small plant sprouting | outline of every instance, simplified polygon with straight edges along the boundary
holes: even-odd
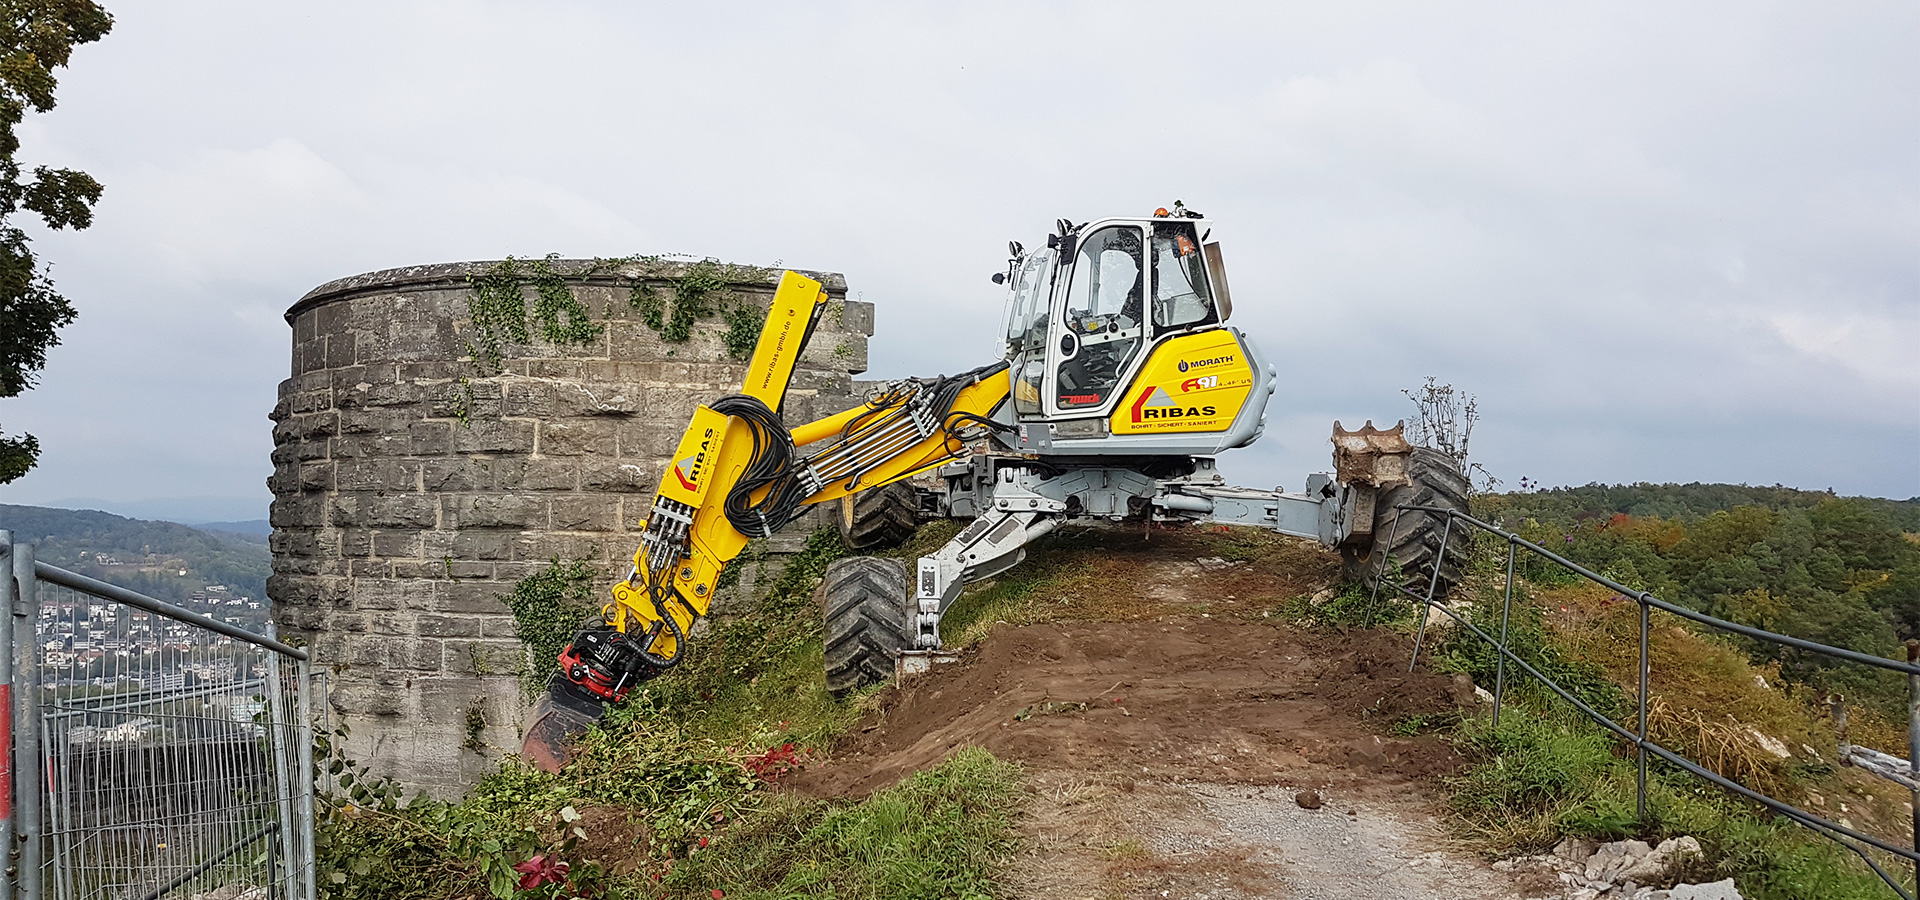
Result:
[[[487,748],[483,735],[487,724],[483,710],[477,702],[467,709],[464,716],[465,738],[462,743],[462,748],[477,753],[484,753]]]

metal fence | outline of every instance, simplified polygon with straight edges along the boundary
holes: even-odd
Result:
[[[313,900],[313,725],[306,652],[203,614],[33,560],[33,548],[0,530],[0,591],[0,608],[12,609],[12,628],[0,628],[0,657],[10,661],[9,701],[0,703],[0,719],[7,719],[11,778],[0,802],[0,840],[15,850],[0,882],[0,898],[36,900]]]
[[[1651,614],[1658,610],[1716,631],[1789,647],[1834,659],[1908,676],[1910,758],[1903,760],[1883,754],[1875,773],[1909,786],[1920,785],[1920,664],[1887,659],[1738,624],[1682,607],[1623,585],[1520,536],[1456,510],[1408,505],[1396,509],[1391,533],[1397,533],[1399,511],[1418,511],[1446,517],[1439,546],[1445,549],[1456,530],[1489,535],[1506,544],[1505,576],[1499,636],[1494,636],[1436,596],[1441,566],[1436,566],[1423,592],[1398,584],[1398,592],[1422,605],[1410,669],[1417,664],[1432,613],[1439,612],[1498,652],[1492,719],[1497,728],[1505,692],[1507,664],[1516,666],[1589,719],[1634,746],[1637,765],[1637,817],[1646,822],[1648,759],[1655,758],[1832,840],[1857,855],[1886,885],[1904,900],[1915,898],[1871,853],[1877,850],[1911,863],[1920,884],[1920,789],[1914,792],[1913,843],[1903,847],[1744,786],[1648,738]],[[1598,711],[1517,655],[1508,644],[1518,552],[1523,550],[1639,605],[1638,690],[1634,697],[1635,722],[1629,727]],[[1847,743],[1844,710],[1836,704],[1842,763],[1859,765],[1869,757]],[[1377,579],[1366,620],[1371,623],[1383,577]],[[1919,646],[1909,642],[1909,659]]]

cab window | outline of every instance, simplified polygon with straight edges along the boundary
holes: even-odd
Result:
[[[1146,276],[1146,251],[1141,228],[1132,225],[1106,227],[1087,235],[1078,243],[1063,311],[1064,332],[1059,339],[1060,361],[1055,373],[1055,407],[1061,410],[1097,408],[1106,404],[1119,386],[1119,379],[1140,348]]]
[[[1174,329],[1218,321],[1208,286],[1204,255],[1191,223],[1179,222],[1163,222],[1154,224],[1151,257],[1153,288],[1152,314],[1157,334]]]
[[[1067,310],[1069,316],[1083,318],[1098,316],[1109,319],[1125,316],[1122,328],[1139,324],[1142,289],[1143,253],[1138,229],[1130,226],[1104,228],[1090,235],[1080,243],[1068,295]]]

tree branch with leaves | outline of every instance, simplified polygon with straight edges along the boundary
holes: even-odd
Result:
[[[30,249],[27,236],[12,220],[21,211],[37,214],[49,229],[84,229],[92,223],[92,208],[102,195],[102,184],[82,171],[36,166],[25,176],[16,155],[20,145],[16,130],[28,110],[45,113],[55,107],[56,70],[67,67],[74,47],[102,39],[114,23],[105,9],[89,0],[0,0],[0,398],[14,397],[33,387],[46,362],[47,351],[59,343],[59,331],[75,319],[77,310],[56,291],[47,271]],[[0,436],[0,484],[12,482],[27,473],[38,461],[40,446],[34,435]]]

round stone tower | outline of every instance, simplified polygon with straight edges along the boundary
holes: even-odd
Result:
[[[778,272],[704,262],[547,260],[531,263],[462,263],[391,269],[334,281],[314,289],[290,308],[293,368],[274,409],[272,576],[268,588],[280,634],[303,641],[330,673],[328,701],[337,719],[350,725],[347,755],[438,797],[456,795],[492,768],[501,752],[519,748],[524,673],[552,662],[530,659],[502,597],[555,560],[587,560],[598,572],[597,591],[626,573],[653,490],[696,404],[738,389],[753,330],[769,303]],[[793,377],[783,414],[789,423],[804,422],[854,405],[850,375],[864,371],[872,305],[847,301],[841,275],[811,272],[832,299]]]

